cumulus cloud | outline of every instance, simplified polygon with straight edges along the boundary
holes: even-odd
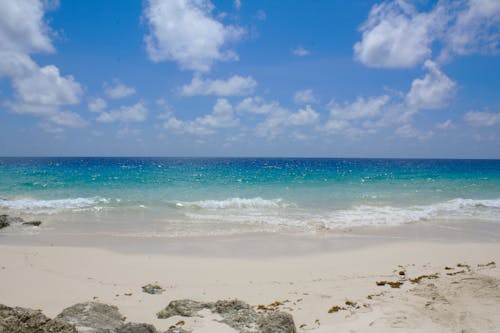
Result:
[[[215,61],[238,60],[238,55],[226,47],[229,42],[241,39],[244,34],[244,30],[237,26],[223,24],[214,18],[211,13],[214,7],[209,0],[178,0],[172,1],[148,0],[144,12],[149,28],[149,33],[145,38],[147,50],[150,59],[155,62],[169,60],[177,62],[181,68],[201,72],[208,72]]]
[[[164,128],[170,130],[180,133],[186,133],[196,135],[207,135],[214,134],[217,129],[237,127],[239,124],[239,120],[235,115],[232,105],[225,99],[222,98],[217,100],[213,108],[212,112],[201,117],[198,117],[190,121],[183,121],[171,116],[164,124]]]
[[[443,73],[434,62],[427,60],[424,65],[428,72],[424,77],[415,79],[412,83],[411,88],[406,97],[406,101],[408,106],[415,109],[438,109],[446,106],[453,95],[455,91],[456,83]]]
[[[147,117],[148,111],[143,102],[139,102],[131,106],[121,106],[119,109],[100,113],[96,120],[99,122],[107,123],[118,122],[126,123],[135,122],[141,122],[145,121]]]
[[[226,96],[243,95],[251,94],[255,89],[258,83],[251,76],[243,77],[238,75],[234,75],[226,80],[222,80],[218,79],[214,80],[201,78],[197,76],[193,77],[192,81],[187,85],[182,86],[180,91],[181,95],[187,96],[204,95]]]
[[[301,46],[299,46],[292,50],[292,52],[293,54],[299,56],[306,56],[310,54],[310,51],[306,49]]]
[[[464,116],[464,120],[470,125],[476,127],[486,127],[493,126],[500,123],[500,113],[481,112],[475,111],[469,111]]]
[[[300,90],[294,93],[294,103],[299,104],[308,104],[317,103],[317,100],[313,93],[312,89],[303,89],[305,90]]]
[[[45,12],[44,2],[37,0],[27,0],[23,1],[0,1],[0,13],[2,13],[2,18],[0,21],[0,40],[1,50],[15,51],[20,53],[45,52],[53,52],[54,48],[49,37],[50,28],[43,19]]]
[[[263,98],[257,96],[255,97],[247,97],[236,106],[237,111],[250,113],[257,114],[267,114],[273,111],[280,111],[281,107],[278,102],[266,103]]]
[[[478,53],[494,54],[499,52],[499,39],[500,5],[497,0],[473,0],[439,1],[428,12],[421,12],[412,3],[402,0],[384,2],[373,6],[366,21],[360,28],[362,39],[354,45],[354,53],[356,58],[366,65],[372,67],[405,68],[412,67],[431,57],[433,45],[444,56]]]
[[[0,22],[0,76],[6,76],[12,78],[13,98],[3,104],[14,113],[27,114],[44,117],[45,121],[41,127],[45,129],[62,129],[52,126],[49,122],[57,125],[71,127],[78,127],[86,125],[86,121],[81,118],[77,113],[61,110],[65,107],[79,103],[83,93],[83,87],[70,75],[65,76],[61,75],[59,68],[53,65],[41,67],[31,59],[30,53],[39,52],[53,52],[54,48],[49,37],[50,29],[43,18],[46,10],[56,7],[47,1],[31,0],[24,1],[0,1],[0,11],[2,15]]]
[[[429,139],[435,134],[431,131],[425,132],[421,132],[421,131],[415,128],[410,124],[406,124],[402,126],[398,128],[397,127],[395,134],[403,138],[413,139],[417,139],[422,141],[425,140]]]
[[[389,100],[389,96],[385,95],[373,97],[366,99],[362,97],[358,97],[353,103],[344,103],[344,105],[339,105],[336,101],[331,101],[328,105],[330,109],[330,114],[332,118],[340,119],[355,120],[353,119],[371,118],[380,115],[382,107],[387,104]]]
[[[255,100],[246,99],[242,102],[245,107],[240,109],[251,113],[266,114],[266,118],[256,126],[255,131],[256,136],[270,140],[283,133],[287,127],[298,126],[308,126],[316,124],[321,116],[312,107],[308,105],[304,108],[300,109],[296,112],[292,112],[281,106],[278,102],[266,103],[261,99]],[[257,105],[253,103],[257,101]]]
[[[433,38],[430,35],[437,21],[434,13],[418,13],[414,7],[404,1],[392,1],[374,5],[370,12],[368,19],[361,27],[362,36],[362,40],[354,45],[354,50],[356,58],[366,65],[373,67],[410,67],[430,56],[431,52],[430,44]]]
[[[88,102],[88,108],[90,112],[100,112],[106,108],[107,106],[107,102],[103,99],[98,97],[96,98],[91,98]]]
[[[135,94],[136,92],[135,88],[127,86],[118,80],[114,80],[112,84],[104,83],[104,93],[109,97],[113,99],[120,99]]]

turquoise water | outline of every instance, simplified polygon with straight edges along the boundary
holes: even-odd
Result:
[[[393,225],[436,220],[475,220],[500,222],[500,160],[406,160],[384,159],[305,159],[195,158],[0,158],[0,210],[9,213],[54,216],[83,216],[87,219],[112,221],[126,216],[138,226],[157,224],[166,229],[173,225],[177,228],[198,228],[202,227],[237,230],[244,229],[273,230],[280,227],[313,229],[318,228],[332,229],[359,226]]]

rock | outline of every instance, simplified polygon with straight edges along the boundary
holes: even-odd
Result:
[[[188,331],[180,327],[174,326],[173,326],[163,333],[191,333],[191,331]]]
[[[96,302],[86,302],[73,305],[63,310],[56,318],[62,321],[75,325],[78,331],[78,332],[93,333],[116,333],[118,328],[123,327],[123,317],[116,306],[113,306]]]
[[[212,311],[213,311],[219,314],[224,318],[222,322],[238,330],[255,331],[257,327],[260,316],[250,305],[246,303],[236,299],[232,300],[224,300],[215,302],[212,306]]]
[[[0,333],[77,333],[76,328],[72,325],[58,320],[54,320],[47,317],[40,311],[18,307],[10,307],[0,304]]]
[[[40,221],[25,221],[27,222],[22,222],[23,225],[36,226],[40,226],[42,222]]]
[[[209,309],[213,312],[218,314],[223,318],[222,322],[243,333],[296,333],[296,329],[293,318],[290,314],[279,311],[275,311],[268,313],[260,314],[252,307],[248,304],[237,299],[231,300],[221,300],[214,303],[206,303],[185,299],[171,301],[168,306],[157,314],[158,318],[162,319],[171,317],[176,315],[189,317],[194,316],[202,309]],[[178,327],[171,327],[166,333],[185,333],[185,331]]]
[[[296,328],[293,319],[292,315],[284,312],[279,311],[275,311],[262,316],[259,321],[259,333],[296,333]]]
[[[190,317],[195,316],[197,312],[205,308],[211,308],[213,304],[209,303],[205,303],[191,300],[187,299],[180,300],[175,300],[170,302],[164,309],[157,313],[157,317],[160,319],[165,319],[177,315],[181,316]]]
[[[128,323],[124,325],[117,329],[116,333],[157,333],[157,331],[155,327],[149,324],[141,323]]]
[[[160,285],[156,284],[148,284],[144,286],[142,286],[142,288],[143,292],[151,294],[161,294],[164,290]]]
[[[8,215],[0,215],[0,229],[2,229],[9,226],[10,224],[8,220]]]

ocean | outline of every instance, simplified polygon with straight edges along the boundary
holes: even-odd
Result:
[[[361,227],[395,226],[411,223],[451,222],[455,221],[500,223],[500,160],[375,159],[240,158],[0,158],[0,213],[23,216],[48,221],[47,227],[64,228],[91,226],[119,234],[128,232],[146,235],[208,235],[256,232],[333,230]]]

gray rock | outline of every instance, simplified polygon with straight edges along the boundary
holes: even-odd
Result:
[[[22,222],[23,225],[36,226],[40,226],[42,222],[40,221],[25,221],[27,222]]]
[[[123,317],[116,306],[113,306],[96,302],[88,302],[76,304],[63,310],[56,318],[62,321],[75,325],[78,331],[82,333],[116,333],[118,328],[123,327]]]
[[[0,304],[0,333],[77,333],[76,328],[72,325],[58,320],[54,320],[47,317],[40,311],[18,307],[10,307]]]
[[[205,303],[186,299],[171,301],[168,306],[157,314],[158,318],[168,318],[175,315],[191,317],[197,315],[197,312],[203,309],[209,309],[213,312],[218,314],[223,318],[222,322],[243,333],[296,333],[296,328],[292,316],[288,313],[277,311],[261,314],[248,304],[237,299],[231,300],[221,300],[214,303],[209,302]],[[172,327],[167,333],[183,333],[186,331],[178,331],[179,327]]]
[[[259,321],[259,333],[296,333],[296,328],[293,319],[292,315],[284,312],[279,311],[275,311],[270,313],[262,315]]]
[[[209,303],[205,303],[191,300],[187,299],[180,300],[175,300],[170,302],[167,307],[156,314],[159,319],[165,319],[176,315],[181,316],[190,317],[195,316],[197,312],[205,308],[211,308],[213,304]]]
[[[212,306],[212,311],[213,311],[219,314],[223,317],[223,322],[235,329],[242,331],[246,331],[251,332],[256,330],[260,316],[250,305],[246,303],[236,299],[232,300],[224,300],[215,302]]]
[[[156,284],[148,284],[144,286],[142,286],[142,288],[143,292],[151,294],[161,294],[164,290],[160,285]]]
[[[8,215],[0,215],[0,229],[2,229],[9,226],[10,224],[8,220]]]
[[[176,326],[173,326],[163,333],[191,333],[191,331],[188,331],[180,327]]]
[[[157,331],[155,327],[149,324],[141,323],[128,323],[124,325],[117,329],[116,333],[157,333]]]

